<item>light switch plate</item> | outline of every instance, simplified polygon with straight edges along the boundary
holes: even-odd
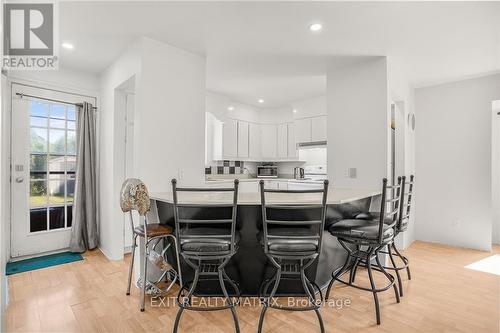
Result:
[[[348,177],[353,179],[357,178],[357,168],[349,168],[348,171]]]

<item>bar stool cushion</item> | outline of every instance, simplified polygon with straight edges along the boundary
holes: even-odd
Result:
[[[225,228],[203,227],[196,227],[194,228],[185,228],[181,230],[181,235],[190,237],[188,238],[182,238],[181,249],[185,251],[194,252],[220,252],[229,251],[231,239],[219,236],[224,235],[230,235],[232,230]],[[237,230],[235,233],[235,244],[238,244],[240,239],[240,234]],[[214,236],[212,237],[205,237],[207,236]],[[195,236],[201,236],[198,238]]]
[[[378,212],[364,212],[366,213],[361,213],[356,215],[355,218],[357,219],[366,220],[370,220],[376,222],[378,221],[380,217],[380,213]],[[397,231],[400,232],[405,231],[407,228],[408,222],[406,218],[405,220],[403,220],[400,227]],[[388,225],[395,223],[391,219],[387,219],[384,223]]]
[[[329,231],[333,236],[340,237],[345,237],[361,239],[376,240],[378,236],[379,226],[375,221],[371,220],[353,219],[345,219],[347,220],[342,220],[329,227]],[[393,228],[386,223],[393,223],[389,220],[386,220],[383,227],[383,240],[387,240],[394,236],[394,232]]]
[[[158,224],[148,224],[147,227],[147,234],[148,238],[150,238],[160,236],[169,235],[173,233],[173,231],[172,227],[166,225]],[[143,225],[142,225],[135,228],[134,227],[134,232],[141,237],[144,237],[144,229]]]
[[[289,238],[285,238],[283,239],[268,239],[269,243],[269,251],[291,252],[289,253],[298,252],[313,252],[317,251],[318,247],[318,240],[304,240]],[[288,228],[284,227],[282,228],[274,228],[268,230],[268,235],[285,236],[314,236],[315,232],[308,228],[293,228],[295,227]],[[263,230],[257,236],[259,241],[263,244]]]

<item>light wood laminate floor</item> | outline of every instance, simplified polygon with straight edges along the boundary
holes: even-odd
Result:
[[[410,258],[413,278],[408,282],[404,273],[404,295],[400,304],[396,304],[392,290],[380,294],[382,325],[376,326],[372,294],[337,284],[333,291],[334,298],[350,300],[351,304],[342,309],[322,308],[326,332],[499,332],[500,300],[500,276],[467,269],[463,267],[481,259],[500,253],[500,246],[495,246],[492,253],[451,247],[416,241],[405,253]],[[131,296],[125,296],[125,290],[129,255],[122,261],[109,261],[99,250],[84,254],[84,261],[9,276],[10,303],[6,315],[6,327],[7,331],[57,332],[171,332],[177,309],[176,305],[151,307],[149,300],[145,313],[139,311],[139,291],[134,288]],[[314,312],[284,312],[270,309],[266,315],[265,332],[319,332]],[[229,310],[218,312],[184,312],[180,328],[180,332],[233,332],[233,324]],[[256,332],[260,308],[251,306],[239,306],[237,310],[242,332]],[[366,270],[359,270],[357,280],[367,284]],[[383,282],[382,276],[378,276],[378,281]]]

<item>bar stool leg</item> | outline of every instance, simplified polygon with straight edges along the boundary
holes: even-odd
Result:
[[[148,255],[147,257],[148,243],[146,236],[144,239],[144,248],[143,267],[141,279],[142,283],[141,294],[141,302],[140,311],[143,312],[145,311],[145,297],[146,291],[147,277],[147,273]]]
[[[259,320],[258,329],[258,333],[261,333],[262,331],[263,326],[264,318],[269,306],[269,302],[274,296],[278,288],[281,277],[281,266],[273,261],[273,265],[277,268],[274,286],[269,296],[264,301],[263,308],[260,315]]]
[[[375,251],[375,256],[377,264],[381,271],[387,278],[392,284],[393,282],[393,287],[395,294],[395,298],[396,296],[397,303],[400,303],[400,294],[394,280],[395,278],[385,270],[384,266],[382,265],[378,256],[378,250]],[[396,272],[398,272],[397,269]]]
[[[372,248],[368,250],[367,260],[366,264],[371,287],[373,291],[372,290],[375,305],[376,315],[377,324],[380,325],[381,322],[380,317],[380,312],[378,296],[376,290],[375,282],[374,282],[371,264],[371,260],[370,259],[374,251],[374,249]]]
[[[387,246],[389,257],[397,277],[400,295],[402,298],[403,296],[403,291],[402,280],[400,275],[399,270],[396,265],[396,263],[393,256],[391,248],[394,245],[392,244],[388,245]]]
[[[408,277],[409,280],[411,280],[411,274],[409,266],[409,262],[408,258],[407,258],[399,252],[397,248],[396,248],[394,244],[392,244],[393,248],[396,253],[396,255],[400,257],[403,262],[405,263]]]
[[[173,333],[177,333],[178,327],[180,323],[181,316],[185,308],[184,307],[186,303],[186,302],[180,302],[180,297],[184,287],[182,285],[179,291],[177,299],[179,307],[174,324],[173,331]],[[195,270],[194,274],[194,278],[188,293],[186,297],[188,301],[187,302],[189,304],[198,282],[199,278],[199,266],[195,266],[191,265]]]
[[[332,278],[329,283],[325,297],[325,300],[328,300],[331,290],[333,284],[336,278],[338,278],[346,271],[351,258],[350,251],[349,253],[348,251],[346,260],[344,264],[341,268],[342,269],[338,270],[334,275],[332,272]]]
[[[136,245],[137,235],[135,234],[134,233],[132,246],[131,261],[129,267],[128,283],[126,295],[130,295],[131,284],[133,271],[134,262]]]
[[[219,283],[220,283],[222,291],[230,307],[231,312],[235,326],[235,329],[237,333],[239,333],[240,332],[239,323],[236,312],[234,303],[232,301],[229,296],[226,288],[224,283],[223,270],[224,269],[222,265],[220,265],[218,271]]]
[[[305,275],[303,266],[301,261],[300,276],[301,280],[304,290],[308,296],[310,302],[316,307],[314,310],[318,319],[321,333],[325,333],[324,326],[324,325],[321,314],[319,310],[319,306],[317,306],[315,297],[314,296],[309,289],[307,282],[307,278]]]

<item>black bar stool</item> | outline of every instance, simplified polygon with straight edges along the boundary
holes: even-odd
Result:
[[[264,189],[264,180],[260,180],[260,187],[263,225],[263,230],[259,235],[266,256],[276,270],[274,276],[262,283],[259,296],[262,302],[263,306],[259,320],[258,333],[262,332],[264,318],[268,308],[290,311],[315,311],[320,325],[320,330],[324,333],[324,324],[319,310],[320,306],[315,297],[315,286],[318,291],[322,300],[321,290],[315,283],[310,281],[305,274],[305,270],[313,264],[321,252],[321,247],[326,211],[326,204],[328,188],[328,180],[324,181],[323,188],[308,190],[288,190]],[[304,307],[296,307],[280,306],[271,301],[275,295],[282,279],[299,279],[310,304]],[[284,198],[283,194],[294,194],[306,193],[319,193],[317,203],[305,204],[293,204],[290,195]],[[275,195],[271,204],[266,201],[266,194]],[[271,292],[267,293],[271,284],[273,284]]]
[[[396,285],[394,276],[388,273],[380,261],[379,254],[384,247],[392,243],[394,238],[394,227],[398,220],[398,216],[400,209],[399,203],[401,198],[400,194],[402,186],[402,180],[399,176],[397,185],[387,186],[387,179],[383,179],[382,195],[381,200],[381,207],[378,220],[372,220],[350,219],[342,220],[332,225],[329,229],[330,233],[337,238],[342,247],[346,250],[348,255],[344,264],[339,270],[332,272],[332,278],[329,284],[326,295],[328,300],[334,281],[338,281],[344,284],[363,290],[372,292],[375,305],[377,324],[380,324],[380,311],[378,297],[377,293],[388,290],[393,286],[396,299],[399,304],[400,301],[398,287]],[[359,286],[354,284],[355,277],[357,268],[360,264],[367,268],[371,288]],[[373,276],[373,270],[383,273],[390,283],[382,288],[377,288]],[[349,281],[345,281],[341,279],[342,275],[350,271]],[[374,267],[372,263],[374,259],[376,263]],[[392,194],[388,194],[388,190],[391,190]],[[390,207],[388,212],[386,212],[387,207]]]
[[[206,311],[214,311],[230,309],[233,317],[236,332],[240,332],[239,324],[235,308],[238,302],[233,302],[230,298],[224,282],[229,283],[239,298],[240,292],[236,283],[228,277],[224,269],[232,256],[236,253],[239,239],[236,229],[237,204],[238,196],[238,180],[234,180],[234,187],[228,188],[183,188],[177,187],[177,182],[174,178],[172,181],[175,225],[178,242],[178,251],[187,264],[194,270],[194,279],[182,285],[177,298],[179,309],[174,324],[173,333],[177,332],[183,310]],[[227,304],[221,306],[203,307],[192,305],[192,297],[196,290],[198,282],[206,280],[218,280]],[[200,196],[201,200],[216,198],[219,203],[209,204],[190,203],[188,199],[185,203],[179,203],[178,192],[202,192],[207,196]],[[233,192],[230,200],[223,197],[220,192]],[[231,211],[229,218],[227,211],[230,207]]]
[[[401,194],[401,201],[398,221],[394,227],[395,237],[401,233],[405,232],[407,230],[409,221],[414,182],[414,175],[410,175],[408,182],[405,176],[402,177]],[[387,245],[387,251],[380,251],[380,253],[389,255],[392,266],[384,266],[384,268],[395,272],[398,282],[400,296],[403,296],[403,289],[402,280],[399,270],[406,270],[407,272],[408,279],[411,280],[411,275],[408,258],[401,254],[393,242]],[[378,218],[378,213],[361,213],[355,217],[359,219],[376,221]],[[398,265],[394,257],[398,257],[402,263],[402,265]]]

